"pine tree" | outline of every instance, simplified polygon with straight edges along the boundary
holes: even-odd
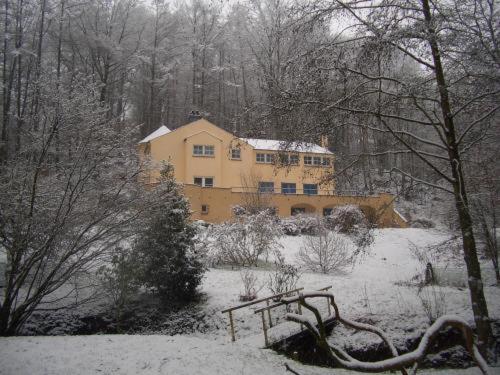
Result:
[[[162,169],[160,183],[157,188],[164,197],[162,203],[152,209],[151,215],[142,235],[136,242],[135,249],[140,265],[140,279],[145,286],[155,289],[163,299],[190,300],[196,296],[196,288],[200,283],[205,269],[200,257],[196,252],[194,245],[195,228],[189,221],[190,211],[188,201],[183,197],[180,187],[176,184],[173,174],[173,167],[168,164]]]

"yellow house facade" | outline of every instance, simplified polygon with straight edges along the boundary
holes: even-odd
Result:
[[[381,225],[387,226],[398,225],[398,216],[393,210],[392,201],[389,195],[372,197],[339,197],[334,195],[334,185],[330,177],[333,171],[334,155],[325,147],[313,143],[288,144],[284,142],[270,140],[239,138],[204,119],[200,119],[171,131],[164,125],[139,143],[139,154],[152,160],[153,166],[146,177],[147,183],[155,183],[158,179],[161,162],[168,161],[173,165],[175,179],[184,185],[184,192],[190,201],[193,219],[200,219],[210,222],[221,222],[231,218],[233,206],[247,203],[256,197],[265,197],[267,203],[275,208],[280,216],[289,216],[296,213],[304,213],[327,214],[333,206],[345,204],[357,204],[366,209],[387,211],[381,213]]]

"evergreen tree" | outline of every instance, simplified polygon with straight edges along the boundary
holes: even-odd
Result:
[[[148,222],[145,226],[143,234],[136,240],[135,249],[140,265],[140,278],[143,284],[158,291],[161,297],[165,299],[186,300],[193,299],[196,295],[196,288],[200,283],[205,269],[200,257],[197,253],[194,246],[195,227],[189,221],[190,211],[188,201],[183,196],[179,186],[174,179],[172,166],[168,164],[162,169],[160,184],[157,188],[164,198],[158,206],[153,208]]]

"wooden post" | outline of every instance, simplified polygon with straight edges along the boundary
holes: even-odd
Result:
[[[298,303],[298,311],[299,315],[302,315],[302,310],[301,305],[299,300]],[[301,322],[300,326],[302,332],[303,329],[303,324]]]
[[[268,337],[267,332],[267,326],[266,324],[264,311],[261,311],[261,315],[262,321],[263,330],[265,342],[265,346],[268,347],[269,345]]]
[[[326,297],[327,302],[328,314],[329,318],[331,315],[331,308],[330,301],[329,297]]]
[[[267,311],[268,312],[268,316],[270,328],[274,327],[273,326],[272,318],[271,317],[271,312],[269,308]],[[266,300],[266,306],[269,307],[269,300]]]
[[[232,311],[230,311],[228,312],[229,316],[230,324],[231,338],[233,342],[235,341],[235,337],[234,324],[233,320]]]

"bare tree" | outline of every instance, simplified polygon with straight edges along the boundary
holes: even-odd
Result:
[[[357,32],[350,36],[339,35],[330,42],[333,62],[327,62],[321,69],[347,76],[353,82],[348,91],[319,104],[324,111],[334,111],[347,127],[360,126],[392,138],[396,147],[378,152],[368,152],[371,157],[386,155],[412,155],[426,173],[417,178],[405,165],[393,166],[391,170],[422,184],[450,193],[454,200],[462,237],[464,258],[467,269],[471,303],[480,340],[478,345],[484,355],[492,342],[492,334],[473,229],[473,222],[464,165],[470,152],[489,136],[498,122],[500,71],[500,56],[498,52],[498,35],[494,30],[499,18],[492,1],[467,1],[431,2],[427,0],[415,1],[382,1],[376,4],[339,0],[310,6],[304,16],[306,26],[326,17],[345,15],[352,21],[346,28]],[[372,48],[373,53],[380,52],[381,62],[399,60],[403,66],[412,66],[412,70],[389,66],[377,71],[352,67],[350,51],[361,44]],[[366,98],[378,104],[374,107],[366,106]],[[310,103],[297,97],[296,106]]]
[[[147,196],[136,180],[140,167],[128,143],[129,133],[106,121],[106,109],[101,106],[97,88],[84,82],[73,82],[70,94],[48,78],[40,87],[39,106],[39,127],[43,132],[28,133],[18,154],[3,165],[0,171],[0,251],[7,259],[3,296],[0,305],[0,335],[16,334],[32,313],[38,309],[52,309],[57,301],[59,306],[66,300],[59,291],[71,278],[97,269],[103,257],[120,243],[134,234]],[[55,143],[57,133],[61,152],[55,157],[57,150]],[[74,289],[66,293],[72,295]]]

